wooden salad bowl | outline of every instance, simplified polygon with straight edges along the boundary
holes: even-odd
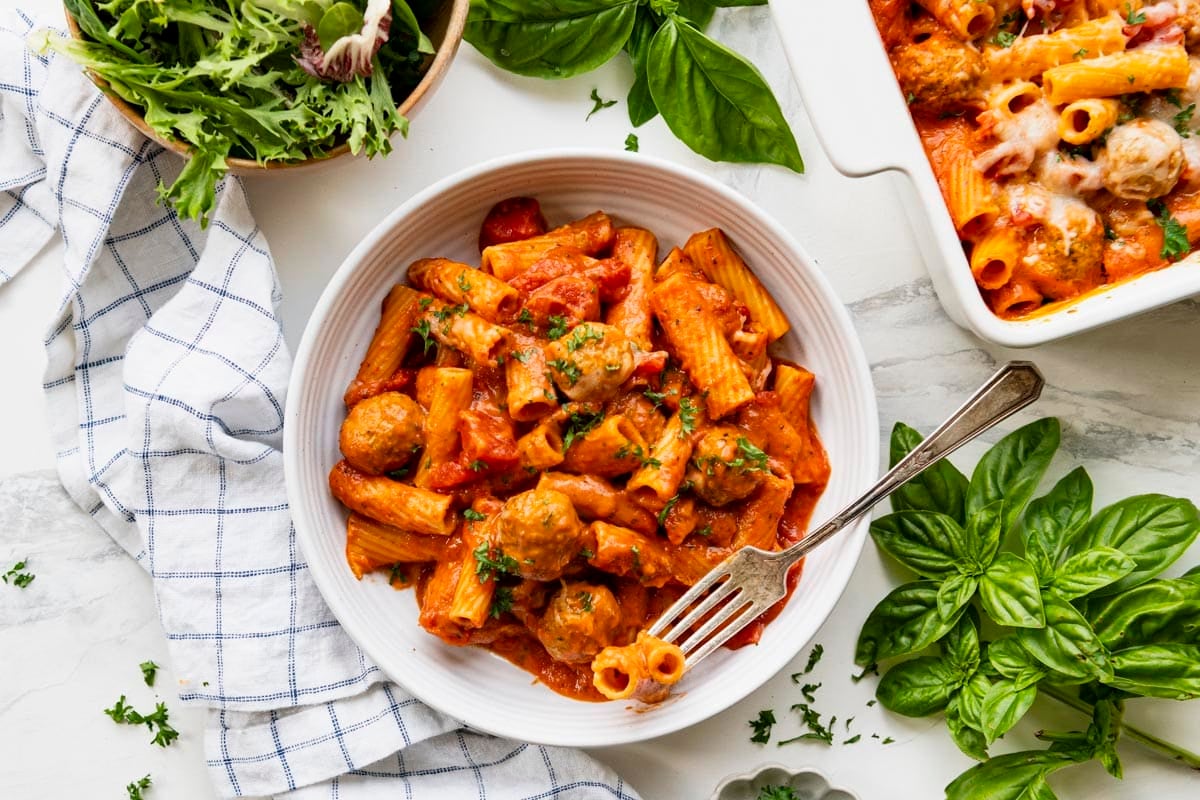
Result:
[[[401,116],[408,117],[436,90],[447,72],[462,40],[469,7],[469,0],[443,0],[427,31],[435,50],[419,83],[397,108]],[[128,121],[144,135],[167,149],[186,157],[191,156],[192,146],[173,138],[160,135],[145,122],[142,111],[111,91],[107,82],[91,70],[84,70],[89,78]],[[320,156],[296,161],[273,161],[261,163],[252,159],[229,157],[226,161],[229,172],[239,175],[259,175],[281,170],[292,170],[324,164],[350,152],[349,144],[344,142]],[[71,13],[65,12],[67,26],[72,37],[81,40],[85,37]]]

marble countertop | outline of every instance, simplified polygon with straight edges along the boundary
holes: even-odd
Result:
[[[1154,491],[1200,499],[1200,304],[1191,300],[1078,338],[1019,353],[987,345],[950,323],[938,304],[903,216],[893,176],[845,179],[824,158],[806,119],[766,8],[720,11],[711,32],[752,59],[770,81],[795,128],[809,171],[802,177],[774,168],[710,164],[682,147],[657,119],[637,131],[642,151],[690,165],[735,187],[779,219],[811,252],[851,311],[873,370],[881,415],[881,443],[894,420],[930,429],[1006,358],[1036,359],[1050,384],[1042,400],[1013,423],[1053,414],[1064,422],[1063,447],[1050,473],[1054,478],[1083,463],[1095,478],[1098,504],[1132,493]],[[148,578],[58,487],[41,399],[42,337],[59,297],[59,245],[52,245],[0,295],[0,373],[7,379],[0,442],[0,563],[26,558],[37,579],[25,590],[0,584],[0,784],[8,797],[123,797],[125,784],[150,772],[156,785],[150,797],[192,800],[214,797],[203,766],[202,713],[178,702]],[[632,73],[622,57],[589,76],[552,83],[506,76],[465,45],[435,98],[413,120],[411,134],[386,161],[355,161],[312,173],[246,180],[253,209],[272,246],[285,294],[282,312],[288,341],[294,346],[326,280],[358,239],[403,199],[438,178],[487,158],[544,147],[584,145],[620,150],[630,129],[623,102],[586,120],[590,90],[622,100]],[[822,687],[817,707],[844,720],[852,716],[864,739],[855,745],[800,743],[781,748],[751,744],[747,722],[761,709],[775,708],[782,733],[798,728],[787,707],[801,699],[786,670],[741,703],[690,730],[641,744],[595,750],[649,800],[707,797],[720,779],[767,762],[818,769],[864,798],[936,798],[945,784],[968,765],[936,719],[909,720],[869,706],[873,681],[851,682],[853,641],[869,609],[900,577],[869,544],[848,589],[816,638],[826,653],[811,675]],[[1128,742],[1122,746],[1126,780],[1114,781],[1094,764],[1060,773],[1052,782],[1063,799],[1194,798],[1200,778]],[[123,693],[139,708],[161,698],[182,735],[176,746],[160,751],[141,728],[117,728],[100,712]],[[1194,707],[1163,701],[1134,701],[1128,715],[1164,737],[1200,751],[1200,716]],[[1043,727],[1076,727],[1081,721],[1044,701],[995,749],[999,752],[1039,746],[1032,734]],[[150,658],[164,665],[154,689],[144,686],[137,664]],[[23,8],[56,11],[51,0],[20,0]],[[985,445],[980,442],[958,459],[969,464]],[[1180,563],[1200,562],[1200,545]],[[868,733],[896,740],[884,747]]]

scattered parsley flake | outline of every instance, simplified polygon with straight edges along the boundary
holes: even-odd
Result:
[[[870,674],[878,675],[877,664],[872,664],[863,668],[861,672],[856,675],[852,675],[851,678],[852,682],[857,683]]]
[[[582,437],[592,430],[603,421],[604,415],[602,411],[594,414],[590,414],[583,412],[573,412],[569,415],[567,429],[563,437],[563,453],[567,451],[575,440]]]
[[[588,114],[584,121],[590,120],[591,116],[603,109],[608,108],[616,104],[618,100],[606,100],[600,97],[597,87],[591,90],[590,98],[594,104],[592,109]]]
[[[462,515],[466,520],[473,521],[481,521],[486,519],[486,515],[471,508],[467,508],[462,511]]]
[[[1130,2],[1125,4],[1126,12],[1126,23],[1129,25],[1139,25],[1145,23],[1147,20],[1145,13],[1140,11],[1135,12]]]
[[[501,549],[496,548],[496,557],[492,558],[492,549],[489,543],[484,541],[472,552],[476,562],[476,573],[480,583],[484,583],[498,573],[507,574],[514,574],[518,572],[519,565],[516,559],[504,554]]]
[[[420,310],[426,310],[433,303],[433,299],[429,297],[421,297],[418,303]]]
[[[877,704],[877,700],[875,699],[870,699],[866,704],[867,707],[872,707]]]
[[[1072,56],[1074,60],[1078,60],[1086,56],[1089,52],[1087,48],[1081,48],[1074,52]]]
[[[548,318],[549,326],[547,332],[547,337],[553,340],[560,338],[567,332],[569,323],[568,319],[564,316],[560,315],[552,315]]]
[[[391,565],[388,581],[389,585],[394,586],[397,580],[403,585],[408,583],[409,578],[405,570],[406,565],[401,562]]]
[[[769,471],[768,460],[768,455],[745,437],[740,435],[737,440],[738,457],[729,463],[730,467],[739,469],[744,473],[754,471]]]
[[[582,548],[579,552],[580,557],[587,559],[591,559],[595,557],[595,553],[591,549],[587,548]]]
[[[465,272],[460,272],[456,281],[458,288],[465,293],[471,291],[471,285],[468,281]]]
[[[814,684],[804,684],[800,690],[802,695],[806,701],[810,703],[815,702],[815,692],[824,684],[820,683]]]
[[[707,524],[697,530],[696,529],[696,534],[702,537],[710,537],[713,531],[711,524]]]
[[[845,745],[853,744],[857,743],[861,740],[862,736],[861,734],[857,734],[843,741],[842,744]]]
[[[592,613],[594,609],[591,592],[583,591],[578,592],[578,599],[580,600],[583,611],[587,613]]]
[[[1164,238],[1160,256],[1166,260],[1173,261],[1188,253],[1190,249],[1186,227],[1173,217],[1166,205],[1158,200],[1148,202],[1147,207],[1155,216],[1155,222],[1162,228]]]
[[[34,574],[21,571],[26,569],[28,560],[27,558],[17,562],[7,571],[0,578],[5,584],[9,584],[11,579],[11,584],[19,588],[23,589],[28,587],[36,577]]]
[[[808,675],[823,656],[824,649],[822,644],[818,643],[813,646],[803,673]]]
[[[142,778],[128,784],[126,788],[129,800],[143,800],[143,791],[150,788],[152,782],[149,773]]]
[[[657,392],[647,389],[642,394],[653,403],[656,408],[662,405],[666,397],[666,393],[662,392]]]
[[[809,732],[776,743],[780,746],[803,740],[816,740],[832,745],[833,741],[833,735],[832,730],[836,722],[836,716],[830,718],[828,726],[822,725],[819,713],[812,709],[810,705],[806,703],[791,705],[791,710],[799,712],[801,716],[801,721],[807,728]]]
[[[891,736],[884,738],[881,743],[884,745],[890,744],[894,742],[895,741]]]
[[[513,603],[513,598],[512,589],[508,587],[498,587],[494,592],[489,609],[489,616],[493,618],[499,618],[501,614],[511,610]]]
[[[518,315],[517,320],[519,323],[526,324],[531,324],[533,320],[532,315],[528,308],[523,307]]]
[[[1017,37],[1015,34],[1007,31],[1000,31],[991,39],[991,43],[1003,48],[1011,47]]]
[[[699,409],[693,400],[689,397],[685,397],[680,400],[679,413],[681,424],[680,438],[684,438],[694,432],[695,428],[697,414]]]
[[[1191,133],[1190,125],[1197,106],[1193,103],[1184,108],[1173,116],[1173,123],[1176,131],[1184,138],[1190,137]]]
[[[573,353],[583,347],[590,341],[604,341],[604,333],[595,329],[590,325],[585,323],[576,327],[572,332],[571,336],[566,340],[566,344],[568,353]]]
[[[1176,88],[1164,90],[1164,98],[1170,103],[1178,108],[1183,108],[1182,99],[1180,90]]]
[[[418,323],[410,329],[422,337],[423,343],[423,355],[428,355],[430,349],[434,346],[435,342],[431,337],[431,326],[428,318],[421,318]]]
[[[142,662],[139,666],[142,673],[145,684],[152,687],[155,681],[157,671],[159,667],[156,663],[152,661]]]
[[[664,506],[657,515],[657,520],[659,525],[665,525],[666,519],[670,512],[678,502],[680,498],[677,493],[667,500]]]
[[[510,356],[519,362],[523,364],[527,363],[531,354],[529,351],[521,350],[515,350],[510,352]]]
[[[398,469],[389,471],[385,473],[385,476],[393,480],[401,480],[409,474],[409,468],[405,467]]]
[[[754,732],[750,738],[750,742],[763,744],[768,743],[772,727],[777,722],[773,710],[768,709],[759,711],[757,719],[748,721]]]
[[[915,103],[917,99],[914,93],[908,92],[906,96],[906,104],[910,106]]]
[[[471,461],[467,468],[474,472],[481,472],[488,469],[487,463],[480,459],[476,459]]]
[[[566,359],[555,359],[547,362],[547,365],[564,376],[567,380],[569,386],[575,386],[582,375],[582,371],[578,365],[573,361]]]
[[[631,133],[626,136],[624,147],[625,150],[631,152],[639,152],[639,141],[636,134]]]
[[[801,796],[791,787],[783,785],[765,785],[760,789],[755,800],[802,800]]]
[[[125,695],[121,695],[112,708],[103,710],[114,722],[126,724],[144,724],[155,734],[151,742],[165,748],[178,738],[179,734],[168,722],[169,714],[165,704],[161,702],[157,703],[154,712],[148,715],[141,714],[125,703]]]

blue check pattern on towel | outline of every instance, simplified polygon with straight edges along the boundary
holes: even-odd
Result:
[[[10,279],[59,231],[65,250],[65,295],[46,341],[48,363],[45,388],[62,481],[73,498],[150,572],[174,669],[183,681],[180,700],[211,709],[204,742],[212,779],[219,795],[305,798],[636,798],[618,777],[580,752],[511,742],[468,732],[389,682],[344,633],[320,597],[298,548],[287,507],[279,448],[290,359],[274,309],[281,297],[267,243],[253,221],[240,181],[224,180],[207,230],[156,204],[156,186],[177,176],[183,161],[134,132],[70,61],[33,54],[24,46],[36,23],[20,12],[0,15],[0,284]]]

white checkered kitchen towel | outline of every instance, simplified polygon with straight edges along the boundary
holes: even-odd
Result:
[[[515,743],[465,731],[389,682],[345,635],[311,581],[288,516],[280,452],[284,396],[290,360],[274,310],[280,295],[269,251],[248,210],[241,182],[224,180],[209,227],[205,231],[155,203],[157,184],[173,180],[183,162],[136,133],[68,60],[31,54],[24,45],[35,22],[20,12],[0,15],[0,284],[11,278],[59,230],[65,245],[66,294],[48,336],[47,399],[62,481],[73,498],[151,573],[174,671],[185,681],[180,700],[211,709],[204,741],[212,779],[220,795],[353,798],[637,798],[618,777],[580,752]]]

